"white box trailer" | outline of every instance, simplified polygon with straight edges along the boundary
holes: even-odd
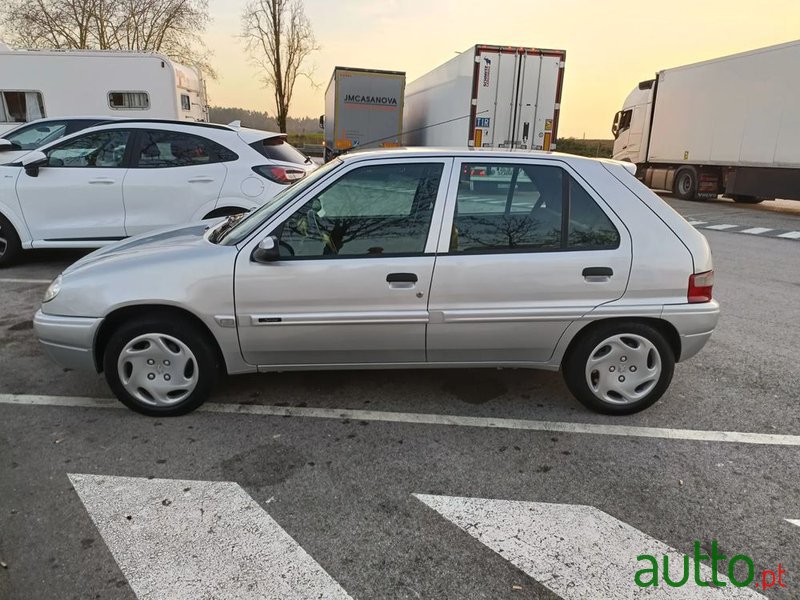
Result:
[[[325,112],[323,119],[325,160],[354,148],[373,148],[399,146],[402,142],[403,118],[403,101],[405,85],[405,72],[343,67],[336,66],[325,94]]]
[[[0,43],[0,134],[22,123],[44,117],[108,116],[196,121],[208,121],[208,114],[204,79],[199,69],[179,64],[160,54],[108,51],[68,50],[12,50]]]
[[[481,45],[475,45],[407,85],[404,114],[404,141],[406,145],[423,146],[487,147],[555,150],[562,90],[566,52],[562,50]]]
[[[636,163],[638,176],[652,188],[670,190],[683,199],[700,199],[725,194],[740,202],[757,202],[764,199],[781,198],[800,199],[800,40],[787,43],[679,67],[659,71],[654,79],[641,82],[628,96],[621,111],[616,114],[612,128],[615,138],[614,159]]]

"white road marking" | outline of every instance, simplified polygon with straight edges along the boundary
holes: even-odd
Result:
[[[758,227],[754,227],[739,231],[739,233],[742,233],[755,235],[759,235],[769,231],[773,231],[773,228]]]
[[[14,283],[37,284],[50,284],[52,280],[38,279],[11,278],[0,278],[0,283]]]
[[[706,224],[707,222],[704,221],[688,220],[688,223],[691,225],[696,227],[697,226]]]
[[[638,556],[646,554],[655,557],[659,564],[659,573],[662,578],[663,556],[669,556],[670,578],[678,581],[683,577],[684,554],[617,519],[591,506],[425,495],[414,494],[417,498],[565,600],[602,598],[610,600],[636,598],[704,599],[709,598],[764,598],[749,588],[725,587],[700,587],[693,582],[693,572],[683,587],[671,588],[661,580],[658,587],[639,588],[633,577],[638,570],[651,567],[649,562],[637,560]],[[711,568],[701,564],[701,577],[706,581],[711,580]],[[728,562],[721,562],[724,569]]]
[[[490,428],[551,432],[665,439],[687,441],[715,442],[786,446],[800,446],[800,436],[785,434],[769,434],[749,432],[718,431],[570,422],[544,421],[437,414],[302,407],[282,407],[267,405],[252,405],[221,403],[207,403],[197,410],[204,412],[269,416],[286,416],[331,419],[345,419],[397,423]],[[32,395],[0,394],[0,404],[70,407],[127,409],[116,400],[79,397]]]
[[[789,523],[797,526],[800,527],[800,519],[784,519]]]
[[[716,224],[718,225],[713,225],[706,227],[706,229],[717,230],[724,230],[736,227],[738,227],[738,225],[730,224]]]
[[[194,481],[70,474],[70,480],[137,597],[150,600],[193,600],[199,598],[262,599],[351,598],[332,577],[237,484],[229,482]]]
[[[800,239],[800,231],[790,231],[785,233],[784,233],[777,236],[777,237],[791,239]]]

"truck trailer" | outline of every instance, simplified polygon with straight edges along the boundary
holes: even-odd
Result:
[[[754,203],[773,198],[800,199],[800,40],[679,67],[659,71],[654,79],[643,81],[628,95],[621,110],[615,114],[612,129],[615,138],[613,158],[637,164],[637,177],[652,188],[670,190],[679,198],[694,200],[712,198],[722,193],[738,202]]]
[[[357,148],[374,148],[400,146],[402,142],[405,72],[342,67],[336,66],[325,93],[325,114],[320,119],[324,132],[325,161],[338,154]]]
[[[208,114],[204,79],[199,69],[179,64],[160,54],[116,51],[70,50],[14,50],[0,43],[0,134],[23,123],[44,117],[108,116],[196,121],[208,121]]]
[[[566,55],[566,51],[521,47],[475,45],[407,85],[404,113],[404,140],[407,145],[424,146],[487,147],[555,150]]]

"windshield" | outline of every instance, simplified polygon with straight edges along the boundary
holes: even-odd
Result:
[[[14,149],[21,150],[34,150],[49,142],[64,136],[67,124],[65,120],[56,122],[38,123],[18,128],[8,133],[3,137],[13,144]]]
[[[240,242],[285,204],[313,185],[321,178],[342,164],[341,159],[334,159],[297,182],[285,189],[241,221],[228,231],[220,241],[221,245],[234,245]]]

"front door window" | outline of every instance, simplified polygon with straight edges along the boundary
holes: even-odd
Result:
[[[442,163],[388,164],[362,167],[345,174],[332,185],[306,203],[282,224],[278,232],[282,256],[299,258],[366,257],[408,255],[420,254],[424,251],[443,168]]]

